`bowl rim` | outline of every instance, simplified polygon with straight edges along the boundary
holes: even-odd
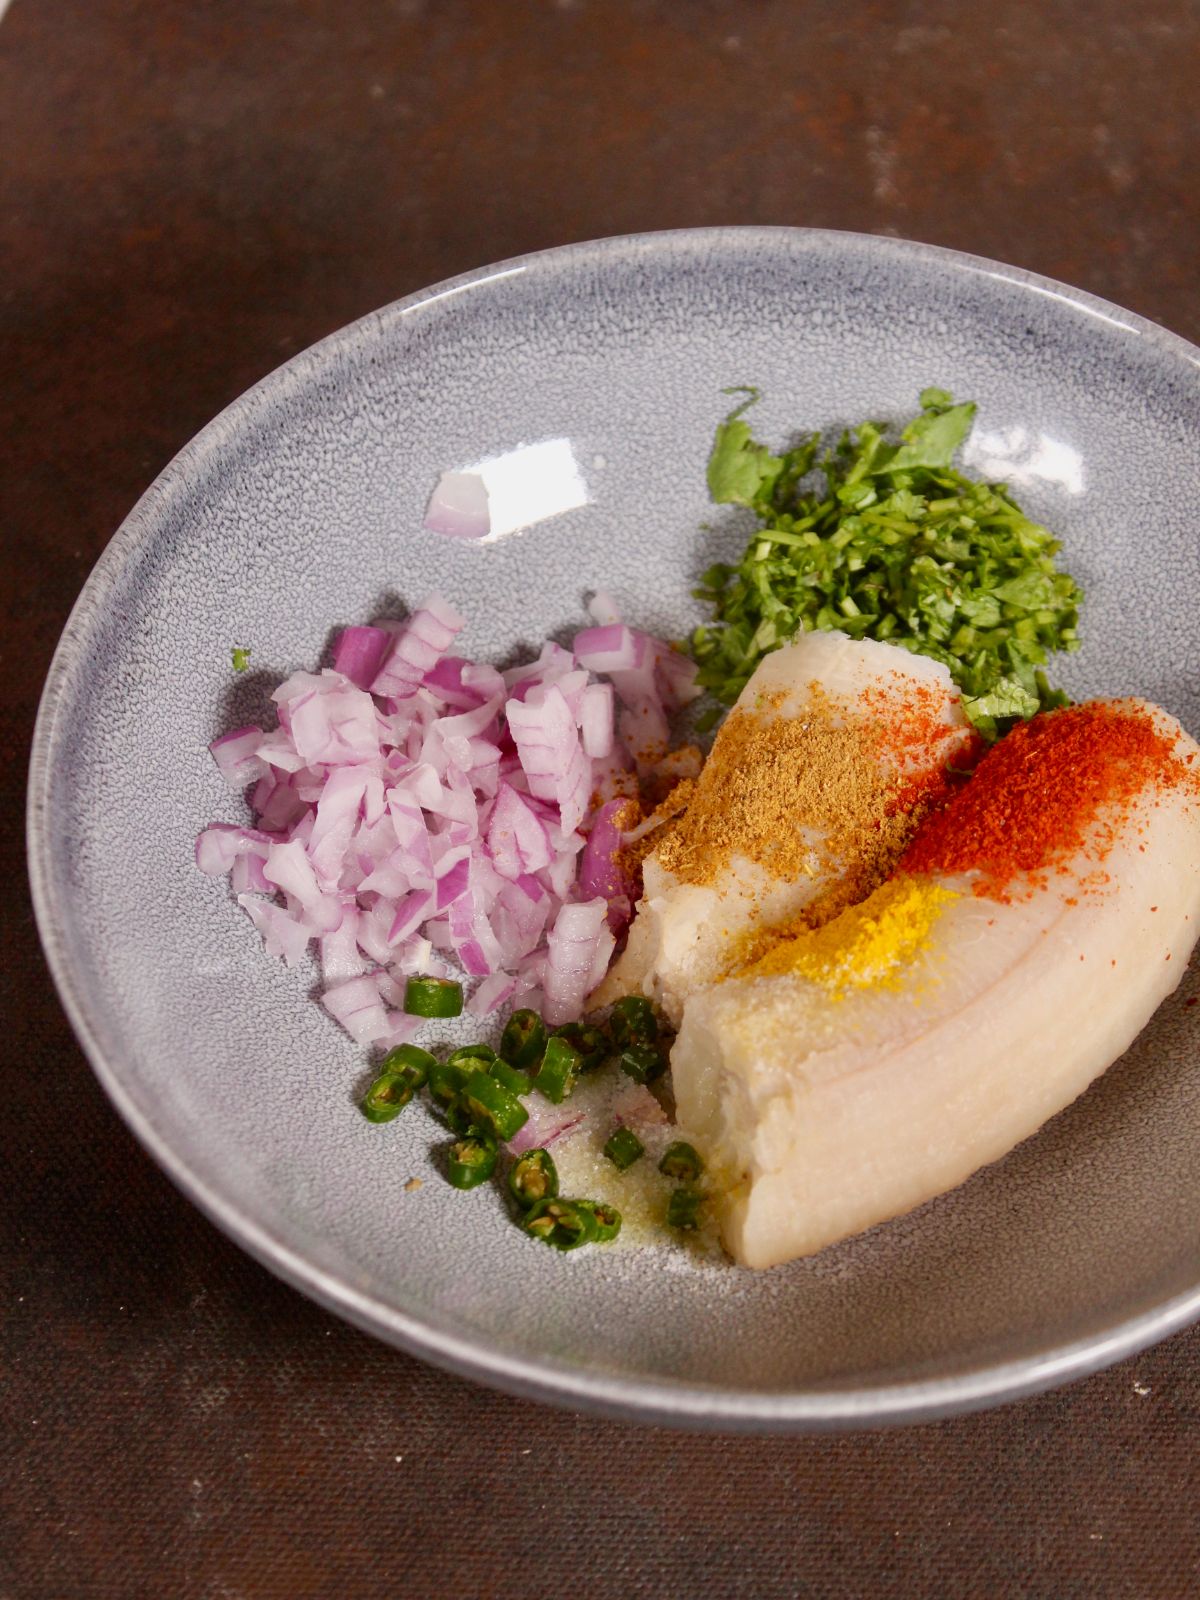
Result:
[[[65,1013],[101,1085],[132,1133],[174,1183],[213,1223],[274,1274],[349,1322],[435,1365],[514,1394],[624,1420],[695,1429],[767,1433],[845,1429],[932,1420],[1013,1400],[1098,1371],[1200,1319],[1200,1284],[1068,1344],[1051,1344],[1009,1361],[980,1365],[944,1376],[857,1387],[762,1391],[626,1377],[549,1360],[507,1354],[428,1325],[311,1262],[283,1237],[244,1211],[161,1135],[123,1080],[122,1064],[106,1054],[69,960],[64,934],[71,910],[55,892],[46,821],[55,727],[73,664],[126,563],[153,538],[163,510],[209,457],[231,442],[248,414],[394,318],[541,266],[619,260],[654,251],[712,252],[735,245],[777,251],[791,246],[847,253],[861,252],[945,271],[986,276],[1056,301],[1137,337],[1200,372],[1200,349],[1177,334],[1090,293],[1022,268],[939,246],[853,231],[786,227],[721,226],[616,235],[537,251],[473,269],[401,298],[333,332],[272,370],[217,414],[161,470],[108,541],[69,613],[48,671],[34,727],[27,792],[27,846],[32,901],[43,949]]]

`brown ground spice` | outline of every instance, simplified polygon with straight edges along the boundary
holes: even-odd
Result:
[[[793,879],[811,873],[815,831],[823,858],[839,863],[847,875],[839,887],[839,907],[864,897],[890,870],[912,834],[918,818],[901,803],[907,782],[881,757],[882,723],[832,702],[812,685],[813,699],[799,718],[775,715],[784,695],[767,697],[753,710],[734,709],[724,723],[683,814],[653,835],[659,863],[686,883],[715,883],[735,855],[749,858],[776,878]],[[822,906],[824,917],[835,910]]]

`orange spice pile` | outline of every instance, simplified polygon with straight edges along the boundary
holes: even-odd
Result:
[[[1045,885],[1051,872],[1066,873],[1080,856],[1100,864],[1118,838],[1133,803],[1150,791],[1197,783],[1198,775],[1189,770],[1194,757],[1177,754],[1175,738],[1161,731],[1144,704],[1129,700],[1091,702],[1045,713],[1017,726],[985,754],[970,781],[924,823],[901,861],[905,872],[954,874],[976,871],[975,893],[1002,901],[1024,896]]]

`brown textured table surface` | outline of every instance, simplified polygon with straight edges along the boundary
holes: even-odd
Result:
[[[1193,0],[1030,1],[537,0],[17,0],[0,25],[0,414],[4,631],[0,635],[3,1083],[0,1254],[0,1595],[41,1597],[474,1596],[1185,1596],[1200,1587],[1198,1329],[1071,1389],[980,1416],[894,1433],[757,1442],[635,1429],[535,1407],[449,1378],[338,1324],[255,1266],[174,1192],[108,1108],[64,1022],[37,948],[24,882],[21,808],[30,731],[43,675],[69,607],[106,540],[152,475],[218,408],[295,350],[381,303],[487,260],[590,236],[717,222],[809,224],[900,234],[995,256],[1076,283],[1200,339],[1197,53],[1200,15]]]

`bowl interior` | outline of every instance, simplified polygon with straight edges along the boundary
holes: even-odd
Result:
[[[689,589],[708,562],[741,549],[746,523],[707,503],[703,468],[726,384],[758,385],[757,429],[777,443],[798,429],[910,414],[925,384],[980,403],[967,460],[976,472],[1010,479],[1027,507],[1062,533],[1068,567],[1087,587],[1083,650],[1058,670],[1074,693],[1144,693],[1200,732],[1199,389],[1188,348],[1131,317],[990,264],[887,241],[781,231],[719,231],[585,245],[491,270],[375,315],[288,364],[204,431],[141,502],[85,590],[52,673],[35,762],[33,856],[43,933],[70,1011],[119,1106],[184,1187],[273,1267],[373,1329],[501,1382],[656,1414],[810,1422],[970,1402],[999,1367],[1033,1383],[1049,1351],[1086,1344],[1096,1362],[1114,1328],[1196,1291],[1200,1268],[1193,1200],[1200,1187],[1200,1097],[1191,973],[1124,1060],[1040,1135],[951,1195],[807,1262],[761,1275],[694,1262],[686,1253],[609,1250],[564,1257],[528,1245],[489,1190],[462,1197],[439,1180],[429,1159],[440,1132],[422,1108],[380,1131],[352,1111],[365,1060],[311,998],[317,972],[270,962],[224,886],[194,870],[192,838],[208,820],[244,816],[205,752],[215,732],[261,715],[280,676],[319,660],[334,629],[442,591],[468,615],[467,653],[498,661],[579,625],[586,591],[609,587],[635,623],[676,636],[701,617]],[[425,502],[439,472],[538,445],[550,448],[515,459],[513,520],[586,495],[586,504],[475,546],[421,531]],[[232,644],[252,647],[252,671],[230,675]]]

